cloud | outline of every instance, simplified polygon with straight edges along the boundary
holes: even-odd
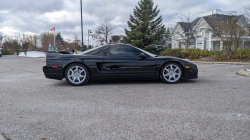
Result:
[[[11,13],[14,14],[19,12],[23,12],[34,13],[40,14],[48,12],[59,11],[57,10],[62,10],[64,3],[64,1],[60,0],[47,0],[43,1],[37,0],[17,0],[19,1],[13,0],[7,0],[3,2],[2,0],[1,5],[1,10],[7,10]]]

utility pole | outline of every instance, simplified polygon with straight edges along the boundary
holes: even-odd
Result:
[[[81,27],[82,41],[82,48],[83,46],[83,27],[82,14],[82,0],[80,0],[81,12]]]

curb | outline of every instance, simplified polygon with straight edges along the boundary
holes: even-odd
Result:
[[[246,76],[250,77],[250,72],[245,71],[245,69],[241,69],[240,71],[239,69],[238,75]]]
[[[2,134],[1,132],[0,134],[0,140],[6,140],[6,139]]]
[[[250,65],[250,63],[248,62],[216,62],[202,61],[191,61],[192,63],[196,63],[209,64],[225,64],[238,65]]]

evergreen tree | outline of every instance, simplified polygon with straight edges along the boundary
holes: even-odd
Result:
[[[153,0],[140,0],[140,2],[138,2],[139,8],[137,5],[133,13],[135,15],[130,15],[130,21],[127,22],[130,29],[130,31],[126,29],[125,28],[125,32],[126,36],[124,37],[122,42],[128,44],[144,49],[147,46],[152,45],[156,45],[163,40],[164,36],[165,28],[163,24],[162,23],[162,16],[157,17],[160,11],[161,10],[157,10],[158,6],[154,7],[154,5]]]
[[[60,31],[56,36],[56,44],[59,45],[64,46],[64,40],[60,33]]]
[[[170,39],[171,39],[171,34],[169,26],[166,32],[166,35],[165,36],[167,40]]]
[[[172,38],[169,26],[166,33],[166,37],[165,35],[167,41],[171,41],[171,36]],[[167,46],[167,48],[171,48],[171,43],[168,43]]]

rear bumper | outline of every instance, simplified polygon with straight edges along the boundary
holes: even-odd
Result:
[[[59,68],[55,69],[48,66],[43,66],[43,70],[45,77],[51,79],[62,80],[63,78],[63,73],[62,75],[63,71],[61,68]]]

